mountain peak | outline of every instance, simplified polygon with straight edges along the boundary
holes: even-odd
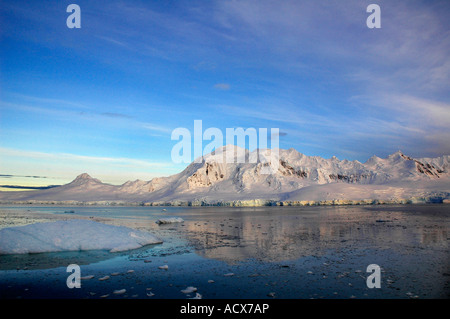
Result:
[[[398,151],[388,156],[388,159],[394,159],[392,160],[401,159],[407,160],[411,160],[413,159],[409,156],[405,155],[399,150]]]
[[[238,150],[245,151],[249,151],[245,148],[243,148],[239,146],[232,144],[227,144],[223,146],[218,148],[217,151],[220,152],[237,152]]]
[[[372,164],[379,163],[383,161],[384,160],[379,157],[375,155],[371,156],[365,163],[366,164],[370,164],[368,165]]]
[[[89,182],[94,182],[101,183],[101,181],[97,179],[93,178],[88,174],[87,173],[83,173],[79,175],[69,184],[83,184]]]
[[[216,159],[220,159],[220,161],[224,161],[226,155],[227,156],[231,156],[228,154],[234,154],[234,156],[240,156],[238,155],[244,156],[250,152],[246,149],[232,144],[228,144],[217,148],[210,153],[202,155],[202,162],[206,162],[213,161]],[[197,161],[198,163],[198,158]]]
[[[93,179],[90,175],[86,173],[81,173],[83,174],[78,175],[75,180],[88,179]]]

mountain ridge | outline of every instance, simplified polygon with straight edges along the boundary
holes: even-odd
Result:
[[[290,202],[309,201],[384,200],[438,197],[448,201],[450,190],[449,155],[433,158],[413,158],[398,151],[384,158],[373,156],[364,163],[358,161],[340,160],[334,156],[328,159],[317,156],[307,156],[294,149],[257,149],[252,151],[228,145],[214,151],[191,163],[180,173],[165,177],[157,177],[148,181],[136,180],[117,185],[106,184],[86,173],[79,174],[71,183],[49,189],[23,192],[0,192],[0,201],[65,201],[94,202],[107,201],[178,204],[198,202],[215,204],[242,201],[286,201]],[[277,169],[269,174],[263,174],[264,169],[272,164],[271,154],[276,151],[280,157],[276,157]],[[235,162],[229,163],[225,161],[228,152],[232,152]]]

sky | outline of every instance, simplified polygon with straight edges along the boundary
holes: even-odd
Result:
[[[147,180],[180,172],[187,164],[175,164],[171,158],[171,150],[177,142],[170,139],[174,128],[183,127],[193,131],[194,120],[202,120],[203,128],[215,127],[225,132],[225,128],[280,128],[279,148],[293,148],[306,155],[365,161],[372,155],[384,157],[399,150],[412,157],[433,157],[450,154],[450,1],[330,1],[207,0],[181,1],[81,1],[12,1],[0,0],[0,185],[29,185],[40,186],[65,184],[84,172],[107,183],[117,184],[136,179]],[[372,3],[379,4],[381,12],[381,28],[368,28],[366,7]],[[81,28],[68,28],[66,7],[72,3],[78,4],[81,10]]]

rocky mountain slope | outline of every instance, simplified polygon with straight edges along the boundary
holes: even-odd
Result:
[[[0,192],[0,201],[33,201],[128,202],[137,202],[158,204],[243,204],[256,205],[276,201],[295,202],[316,201],[339,203],[351,200],[402,200],[414,198],[423,200],[434,198],[441,201],[449,198],[450,189],[449,156],[415,159],[398,152],[390,155],[386,158],[372,157],[365,162],[341,160],[335,157],[327,159],[316,156],[306,156],[293,149],[279,149],[278,164],[275,171],[268,174],[264,173],[270,161],[270,150],[256,150],[252,152],[235,146],[229,145],[203,157],[200,162],[193,162],[181,172],[172,176],[155,178],[149,181],[130,181],[118,186],[103,183],[85,173],[80,175],[69,184],[44,190],[16,192]],[[226,163],[226,154],[230,154],[236,158],[232,163]]]

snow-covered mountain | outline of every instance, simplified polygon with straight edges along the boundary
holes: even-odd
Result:
[[[405,155],[399,151],[384,158],[373,156],[364,163],[357,161],[340,160],[335,157],[328,159],[316,156],[306,156],[293,149],[278,149],[277,169],[269,174],[264,174],[264,170],[269,165],[271,150],[256,150],[252,152],[229,144],[221,148],[186,167],[182,172],[172,176],[155,178],[149,181],[130,181],[118,186],[103,183],[85,173],[80,175],[69,184],[44,190],[20,192],[0,192],[0,200],[5,201],[35,200],[40,201],[102,201],[186,204],[214,204],[235,203],[256,205],[270,201],[298,202],[303,201],[331,201],[336,204],[346,200],[383,200],[423,198],[449,199],[450,187],[449,156],[415,159]],[[227,163],[226,158],[227,154],[235,157],[235,161]]]

